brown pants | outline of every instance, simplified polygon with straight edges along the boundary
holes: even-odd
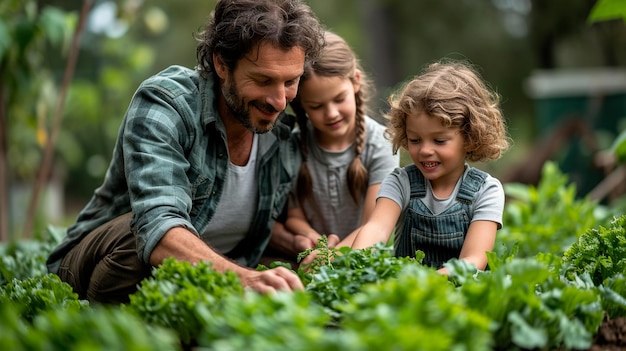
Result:
[[[151,275],[151,267],[140,261],[136,249],[135,237],[130,230],[131,212],[112,220],[100,226],[90,233],[63,258],[58,273],[61,280],[71,285],[80,298],[93,302],[115,304],[129,302],[129,295],[135,292],[140,281]]]

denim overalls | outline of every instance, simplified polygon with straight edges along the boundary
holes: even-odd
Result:
[[[404,167],[408,174],[411,187],[411,192],[408,209],[405,215],[404,230],[396,236],[395,247],[395,256],[400,257],[415,257],[416,249],[425,252],[425,257],[422,264],[439,269],[449,259],[458,257],[473,215],[473,200],[487,177],[487,173],[473,167],[464,175],[455,201],[442,213],[434,215],[421,200],[426,195],[426,180],[414,164]]]

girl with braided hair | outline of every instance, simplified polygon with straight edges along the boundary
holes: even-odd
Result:
[[[371,93],[372,85],[361,68],[356,56],[345,40],[332,32],[325,32],[325,45],[321,54],[316,61],[306,65],[300,81],[298,93],[291,106],[296,115],[299,129],[302,163],[295,188],[290,196],[288,214],[285,223],[286,231],[272,233],[270,246],[294,258],[298,253],[315,246],[322,235],[327,235],[329,246],[334,246],[343,240],[341,246],[350,246],[352,241],[351,233],[367,220],[374,207],[376,195],[383,179],[399,165],[399,156],[393,154],[391,142],[384,138],[384,126],[368,116],[367,102]]]

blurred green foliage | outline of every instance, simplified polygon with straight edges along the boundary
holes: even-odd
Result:
[[[626,41],[626,28],[622,21],[612,21],[598,15],[592,24],[587,20],[595,1],[575,0],[567,2],[567,11],[563,11],[563,4],[533,0],[508,1],[502,0],[481,1],[429,0],[419,2],[398,0],[306,0],[326,27],[345,37],[360,58],[367,73],[374,79],[378,93],[372,101],[375,119],[386,109],[386,98],[399,84],[415,75],[429,62],[444,57],[467,59],[480,67],[483,77],[503,96],[502,105],[515,147],[500,160],[483,167],[495,175],[521,159],[538,133],[535,129],[533,101],[525,91],[525,80],[533,70],[543,68],[568,68],[626,64],[626,47],[618,44]],[[172,64],[195,66],[195,32],[200,31],[217,1],[117,0],[94,1],[86,29],[81,36],[81,48],[74,78],[65,105],[62,128],[56,148],[55,173],[65,184],[65,215],[71,220],[101,182],[107,167],[119,125],[134,91],[142,80]],[[14,68],[14,85],[4,90],[22,94],[23,100],[10,100],[9,151],[9,185],[34,182],[34,176],[42,158],[41,148],[49,130],[52,111],[57,101],[57,92],[64,70],[68,41],[82,5],[81,0],[54,0],[32,1],[7,0],[0,4],[0,53],[2,66],[37,63],[36,69],[22,73]],[[27,46],[15,44],[14,39],[29,38],[28,31],[10,32],[17,22],[31,23],[38,18],[45,31],[30,31],[38,45]],[[613,5],[616,1],[604,0],[596,3]],[[47,221],[42,221],[38,230],[42,231]],[[27,50],[28,56],[15,56]],[[403,155],[404,164],[411,161]],[[9,76],[2,74],[2,82]]]
[[[503,228],[498,232],[495,250],[509,249],[517,244],[517,257],[529,257],[541,252],[548,252],[560,255],[584,233],[591,228],[606,220],[606,214],[597,203],[584,198],[579,200],[576,195],[576,185],[570,182],[567,175],[563,174],[553,162],[547,162],[543,167],[541,180],[537,186],[517,183],[504,184],[507,200],[503,217]]]
[[[76,20],[76,15],[50,6],[39,7],[36,1],[9,0],[0,5],[0,82],[0,107],[8,118],[3,122],[7,129],[0,131],[6,136],[8,167],[13,178],[31,180],[39,165],[41,150],[48,135],[48,121],[56,105],[58,96],[52,69],[48,64],[49,53],[62,56],[67,49]]]

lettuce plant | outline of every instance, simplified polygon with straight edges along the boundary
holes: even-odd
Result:
[[[31,324],[20,317],[20,312],[15,305],[0,304],[0,343],[4,350],[19,351],[45,350],[50,351],[80,350],[101,351],[115,350],[138,351],[177,351],[181,349],[179,341],[171,330],[148,325],[136,316],[114,307],[95,306],[83,309],[65,308],[44,311],[36,316]]]
[[[338,307],[356,293],[362,290],[365,285],[378,283],[396,276],[399,271],[407,264],[417,264],[423,257],[423,253],[418,251],[416,259],[395,257],[393,247],[380,243],[369,248],[356,250],[345,247],[339,249],[327,248],[320,248],[323,263],[317,263],[314,268],[307,271],[300,270],[300,275],[307,292],[312,295],[314,301],[327,308],[329,313],[339,319]],[[331,250],[333,253],[324,253]]]
[[[575,185],[570,183],[568,177],[560,171],[554,162],[546,162],[542,170],[541,180],[537,186],[513,183],[503,185],[507,196],[503,217],[503,227],[498,233],[496,241],[497,250],[518,245],[518,258],[530,257],[542,252],[560,255],[586,231],[596,226],[603,218],[596,203],[585,198],[577,198]]]
[[[493,341],[490,329],[492,325],[490,318],[476,309],[471,308],[466,299],[448,281],[446,277],[429,268],[415,264],[408,264],[393,278],[387,279],[377,284],[370,284],[354,295],[340,308],[342,312],[341,329],[356,333],[365,346],[362,350],[428,350],[433,351],[442,350],[492,350]]]
[[[20,310],[21,317],[26,321],[32,321],[34,317],[43,312],[48,310],[59,309],[81,309],[89,305],[86,301],[78,299],[78,295],[74,293],[72,287],[66,283],[61,281],[57,275],[49,273],[48,274],[36,276],[22,280],[15,279],[1,288],[0,289],[0,304],[11,304],[17,306]]]
[[[591,276],[595,285],[601,285],[605,279],[609,278],[617,274],[626,272],[626,214],[616,218],[606,227],[600,225],[596,228],[592,228],[585,233],[563,253],[563,257],[564,261],[570,264],[572,270],[577,273],[588,272]]]
[[[463,283],[458,289],[467,300],[467,304],[495,322],[493,332],[496,349],[585,349],[591,345],[592,338],[603,319],[603,312],[599,292],[589,278],[579,277],[575,279],[565,279],[555,267],[548,264],[555,256],[548,257],[512,258],[492,264],[493,254],[489,254],[491,270],[476,274],[471,280],[466,277],[459,279]],[[468,270],[452,269],[451,275]]]
[[[200,262],[195,265],[185,261],[180,261],[170,258],[165,260],[161,266],[155,268],[151,277],[143,280],[135,293],[131,295],[129,304],[123,307],[132,311],[151,324],[167,327],[177,332],[183,344],[188,345],[193,344],[202,329],[202,320],[198,314],[197,306],[201,305],[217,313],[222,306],[222,300],[228,295],[243,295],[243,288],[237,275],[233,272],[220,273],[212,269],[209,262]]]
[[[248,290],[244,295],[232,295],[225,298],[222,313],[217,313],[202,305],[198,306],[199,312],[202,317],[203,331],[199,337],[198,346],[209,350],[232,351],[244,350],[269,351],[278,351],[315,350],[326,349],[326,328],[329,318],[320,305],[312,303],[310,295],[302,291],[294,292],[280,292],[264,295]]]

